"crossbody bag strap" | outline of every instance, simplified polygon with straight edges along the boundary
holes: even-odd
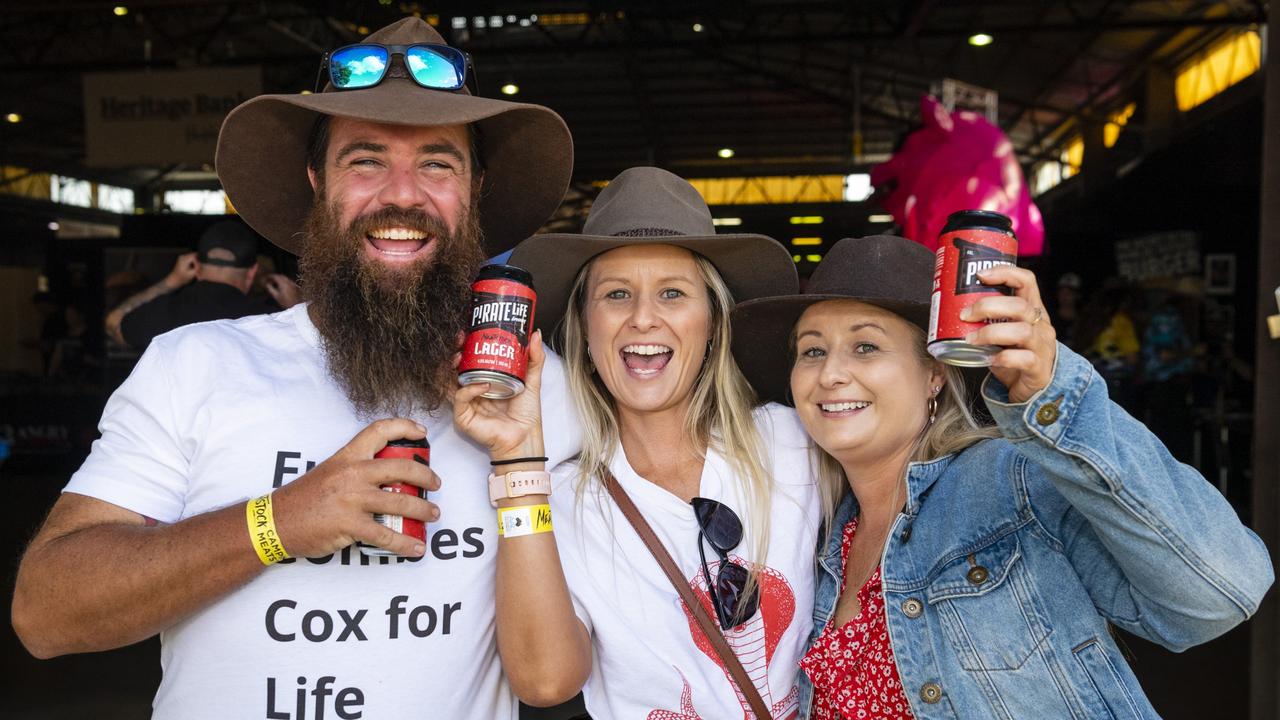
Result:
[[[604,473],[604,483],[611,496],[652,554],[711,644],[723,664],[747,701],[757,720],[771,720],[770,712],[737,656],[729,646],[717,624],[698,600],[672,558],[638,509],[610,471],[606,469]]]

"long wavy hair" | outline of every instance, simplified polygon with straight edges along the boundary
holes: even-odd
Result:
[[[772,481],[765,465],[762,440],[752,417],[757,398],[731,355],[731,328],[727,318],[734,304],[732,295],[713,264],[703,256],[692,253],[701,278],[708,292],[711,323],[709,349],[691,390],[690,408],[684,423],[686,436],[692,438],[703,459],[708,446],[720,451],[743,484],[746,507],[740,509],[748,521],[744,525],[752,535],[744,539],[758,564],[763,565],[768,555]],[[588,352],[586,319],[584,311],[588,281],[593,262],[588,262],[577,272],[562,326],[564,339],[562,353],[567,369],[570,391],[583,423],[583,440],[578,462],[580,473],[577,490],[580,500],[589,492],[594,492],[599,503],[603,494],[602,480],[621,438],[615,400],[595,370]],[[744,598],[756,584],[757,568],[752,566]]]
[[[926,462],[959,452],[984,439],[999,437],[999,430],[991,425],[984,425],[975,418],[970,405],[970,389],[961,369],[951,365],[942,365],[945,379],[943,389],[937,396],[937,409],[932,423],[926,422],[915,441],[907,462]],[[813,442],[811,459],[818,480],[824,523],[830,533],[841,530],[831,526],[835,511],[849,486],[846,474],[840,463],[817,444]],[[915,325],[908,323],[912,333],[916,359],[925,368],[937,362],[927,351],[924,331]],[[789,350],[793,365],[796,355],[796,338],[793,330],[789,343]]]

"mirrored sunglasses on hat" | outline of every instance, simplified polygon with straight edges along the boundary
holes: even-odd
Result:
[[[464,87],[469,75],[474,75],[474,65],[468,53],[450,46],[432,43],[419,43],[408,45],[385,45],[373,43],[362,43],[345,46],[327,53],[322,60],[316,91],[320,91],[326,68],[329,80],[336,90],[355,90],[376,86],[388,77],[394,56],[400,56],[410,78],[421,87],[434,90],[455,91]]]

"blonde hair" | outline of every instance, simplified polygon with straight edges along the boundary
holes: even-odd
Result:
[[[979,424],[970,410],[968,384],[960,369],[951,365],[942,365],[945,380],[942,391],[937,396],[937,406],[933,421],[925,425],[915,441],[907,463],[931,461],[961,451],[982,440],[999,436],[999,430],[993,426]],[[817,475],[824,523],[830,533],[842,530],[832,527],[832,520],[838,505],[848,487],[847,477],[841,463],[814,442],[811,461]],[[912,333],[917,359],[925,368],[937,362],[926,348],[924,331],[914,324],[908,323]],[[790,342],[790,351],[794,360],[796,342],[793,330]]]
[[[745,539],[758,565],[764,565],[767,559],[771,505],[771,481],[762,452],[762,441],[752,415],[757,398],[731,355],[731,328],[727,318],[735,301],[712,262],[690,250],[706,289],[711,317],[710,346],[691,390],[691,401],[684,428],[686,437],[693,438],[704,461],[706,448],[713,447],[725,457],[734,473],[745,482],[745,507],[740,509],[753,536]],[[594,261],[589,261],[577,272],[562,325],[564,336],[562,355],[566,365],[571,395],[582,420],[583,440],[578,458],[579,478],[577,489],[580,500],[589,488],[603,493],[602,479],[621,439],[614,399],[595,371],[588,352],[584,310],[589,274]],[[750,593],[756,581],[757,569],[752,566],[744,597]]]

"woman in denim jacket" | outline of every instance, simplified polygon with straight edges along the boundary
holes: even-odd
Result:
[[[1010,265],[981,272],[981,282],[1013,289],[976,302],[962,319],[993,322],[969,337],[971,343],[1000,346],[980,393],[998,428],[980,429],[968,413],[961,374],[929,357],[925,349],[934,257],[927,249],[905,239],[883,236],[839,241],[816,271],[804,295],[743,302],[734,313],[735,348],[742,369],[763,397],[791,398],[812,439],[827,499],[828,531],[820,551],[811,650],[801,664],[803,718],[1149,718],[1157,716],[1109,632],[1112,624],[1176,651],[1210,640],[1251,616],[1274,577],[1265,548],[1203,476],[1174,460],[1159,440],[1107,398],[1106,387],[1087,361],[1056,342],[1031,272]],[[758,348],[783,345],[790,337],[790,394],[783,360]]]

